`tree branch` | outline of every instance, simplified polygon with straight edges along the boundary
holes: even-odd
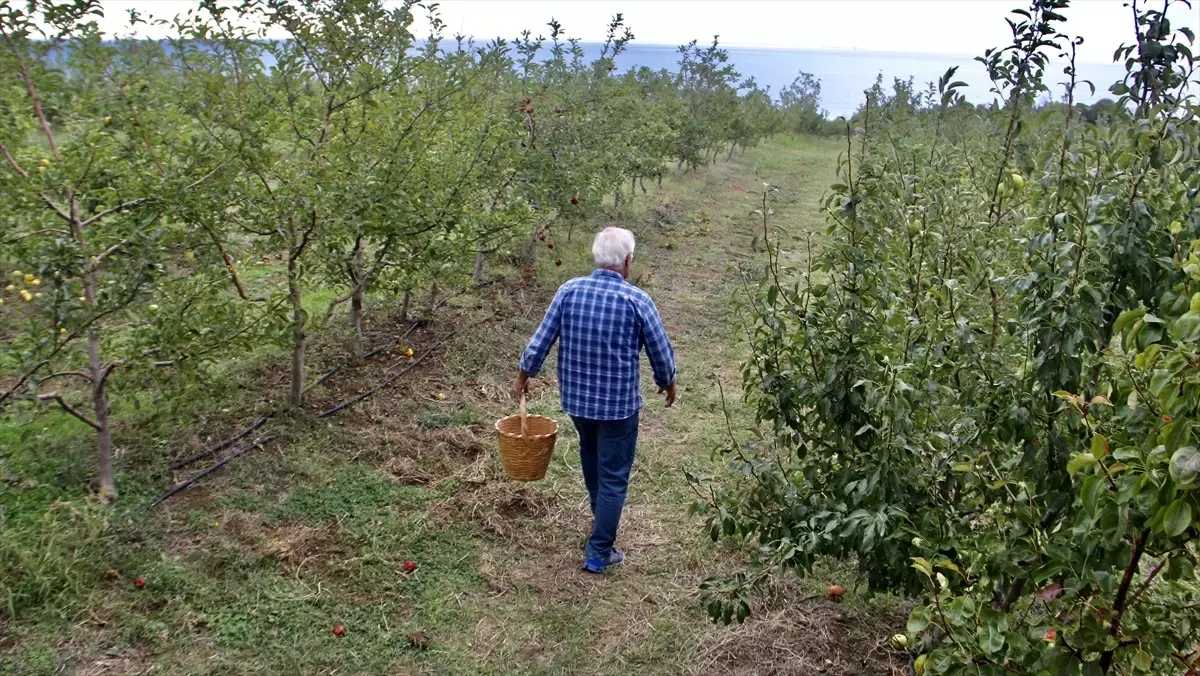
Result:
[[[100,212],[81,222],[79,227],[86,227],[94,222],[114,213],[132,208],[148,202],[156,201],[155,197],[142,197],[127,201]]]
[[[40,401],[54,400],[67,412],[99,432],[101,429],[100,425],[88,417],[82,412],[72,406],[57,392],[53,392],[45,394],[41,394],[36,398]]]
[[[39,385],[43,384],[53,379],[61,377],[77,377],[89,383],[93,382],[91,376],[81,371],[64,371],[60,372],[54,373],[38,380]]]
[[[41,105],[39,96],[27,66],[21,57],[12,39],[6,30],[0,27],[0,34],[9,47],[17,63],[18,69],[22,76],[28,93],[31,98],[35,114],[38,119],[44,134],[56,159],[61,163],[62,159],[54,136]]]
[[[1142,531],[1135,540],[1128,564],[1114,601],[1113,611],[1114,615],[1110,627],[1110,635],[1115,638],[1119,633],[1123,614],[1128,608],[1127,597],[1132,580],[1138,569],[1141,558],[1150,535],[1149,531]],[[1114,650],[1110,649],[1102,653],[1099,665],[1102,672],[1107,674],[1111,667],[1114,657]]]
[[[0,153],[2,153],[14,171],[24,179],[28,180],[30,175],[19,165],[4,144],[0,144]]]

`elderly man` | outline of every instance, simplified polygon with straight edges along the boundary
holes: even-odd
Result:
[[[538,374],[554,342],[559,341],[558,377],[562,408],[571,417],[579,436],[582,469],[593,515],[593,530],[586,546],[585,572],[598,573],[625,560],[624,554],[614,546],[635,452],[641,402],[639,352],[645,347],[660,394],[665,393],[667,408],[674,403],[676,395],[674,353],[655,304],[645,292],[624,280],[629,277],[635,244],[633,232],[609,227],[596,235],[592,252],[597,268],[591,275],[570,280],[558,289],[541,325],[520,358],[520,370],[512,387],[517,398],[527,392],[529,379]]]

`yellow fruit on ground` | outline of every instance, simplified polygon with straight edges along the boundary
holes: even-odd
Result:
[[[4,287],[4,291],[11,292],[15,289],[15,285],[11,284],[8,284],[8,285]]]
[[[895,649],[900,650],[906,648],[908,644],[907,635],[898,633],[892,636],[890,640],[890,645]]]
[[[49,158],[42,158],[41,161],[41,166],[49,166],[50,162]]]
[[[67,333],[67,329],[65,328],[60,328],[59,330],[60,336],[61,334],[65,334]]]
[[[34,286],[39,286],[40,284],[40,279],[36,278],[32,280],[29,283]]]
[[[185,253],[185,259],[190,261],[195,259],[195,255],[193,251],[188,251],[186,252]]]
[[[27,290],[21,289],[20,294],[21,298],[26,302],[30,302],[33,298],[32,294]]]
[[[23,277],[25,283],[32,284],[36,279],[34,275],[29,273],[25,273]]]
[[[414,351],[410,348],[409,348],[405,350],[404,354],[405,356],[410,358],[414,356]]]
[[[20,270],[13,270],[9,275],[15,280],[20,280],[24,274]]]

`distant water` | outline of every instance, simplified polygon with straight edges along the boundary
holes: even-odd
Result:
[[[821,105],[831,118],[852,114],[864,100],[864,91],[873,85],[878,75],[882,73],[884,89],[890,91],[894,78],[906,80],[912,76],[917,93],[923,92],[929,82],[936,82],[950,67],[959,66],[954,78],[967,83],[968,87],[958,90],[972,103],[990,103],[994,97],[986,70],[974,57],[904,52],[879,52],[726,47],[730,61],[743,79],[753,77],[761,88],[769,86],[773,96],[792,82],[800,71],[811,73],[821,81]],[[633,43],[615,60],[619,71],[645,66],[655,70],[678,71],[679,52],[677,46]],[[1124,76],[1124,68],[1115,64],[1079,63],[1077,79],[1090,81],[1096,86],[1094,95],[1086,86],[1076,87],[1076,102],[1089,103],[1101,98],[1113,98],[1107,88]],[[1062,72],[1065,62],[1056,59],[1047,69],[1047,83],[1052,85],[1050,92],[1042,94],[1042,98],[1062,99],[1064,88],[1057,84],[1066,80]],[[601,48],[600,43],[580,43],[588,60],[598,58]],[[267,53],[263,58],[268,67],[274,67],[275,59]],[[446,40],[443,49],[453,49],[453,41]],[[413,48],[414,55],[421,44],[419,40]]]
[[[792,82],[798,71],[810,72],[822,82],[822,105],[832,117],[851,114],[864,100],[863,92],[874,84],[877,75],[883,73],[885,88],[890,89],[894,77],[904,79],[913,77],[917,91],[923,90],[928,82],[936,82],[951,66],[960,66],[954,78],[969,84],[962,92],[973,103],[990,103],[994,97],[985,67],[971,57],[913,53],[883,53],[879,52],[798,50],[728,47],[730,61],[744,77],[753,76],[760,86],[769,86],[773,95]],[[664,68],[675,71],[678,63],[677,47],[631,43],[617,59],[619,70],[642,65],[657,70]],[[1085,103],[1111,96],[1107,88],[1123,76],[1125,70],[1117,64],[1078,64],[1078,78],[1093,81],[1097,93],[1092,96],[1086,86],[1076,88],[1076,100]],[[1049,81],[1058,82],[1066,79],[1061,72],[1066,63],[1056,62],[1048,69]],[[598,54],[600,45],[586,44],[584,48],[590,57]],[[1051,93],[1055,99],[1061,98],[1064,88],[1055,86]]]

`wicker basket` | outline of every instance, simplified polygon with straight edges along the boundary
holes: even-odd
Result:
[[[558,430],[558,424],[548,417],[527,414],[524,395],[520,399],[520,414],[502,418],[495,423],[499,441],[499,449],[505,473],[513,480],[522,481],[534,481],[544,478],[553,452]]]

